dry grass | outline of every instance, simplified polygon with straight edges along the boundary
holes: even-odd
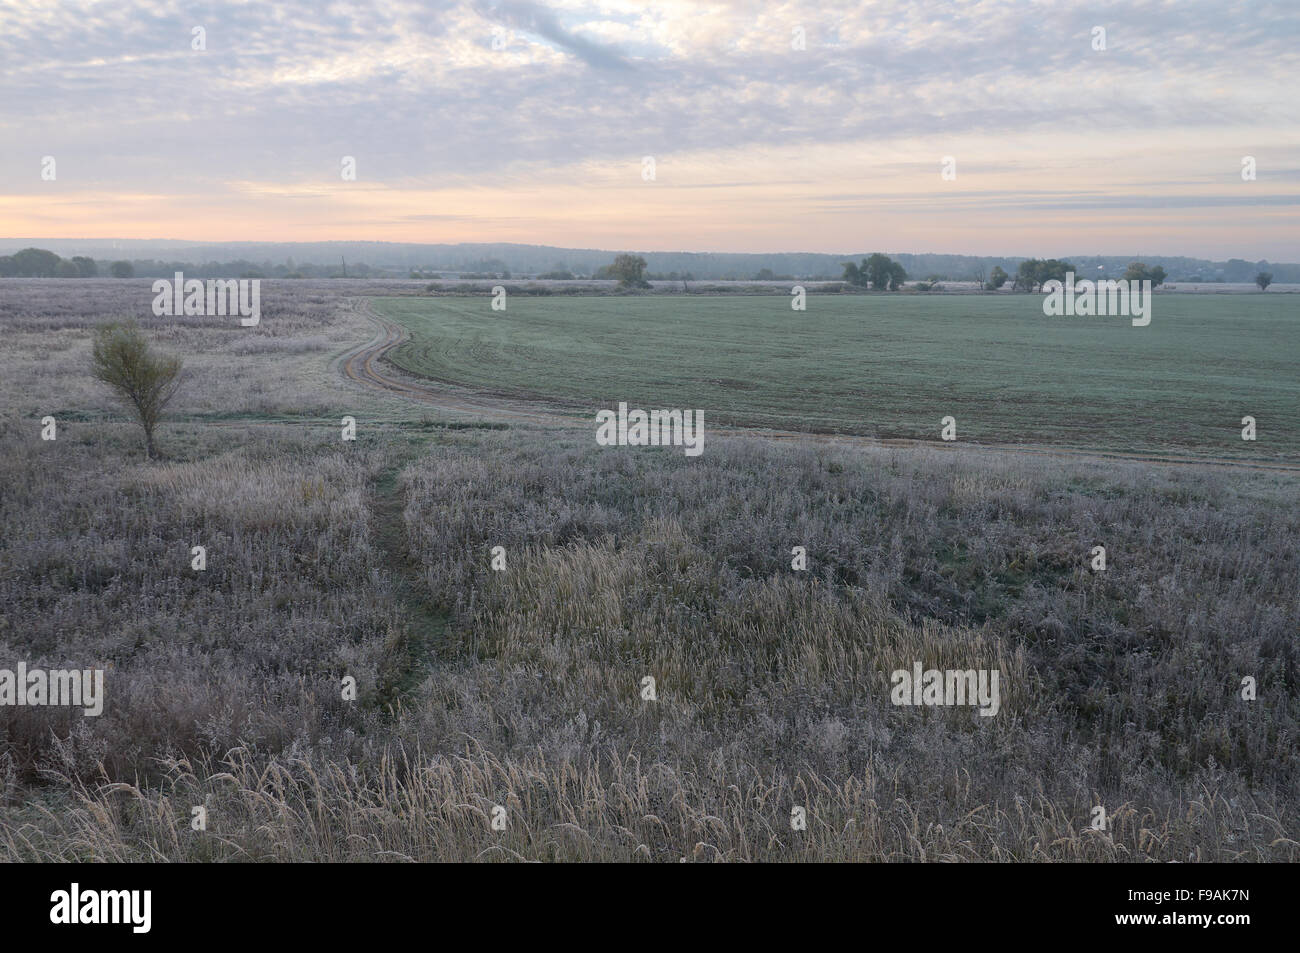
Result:
[[[0,860],[1040,860],[1079,861],[1298,860],[1297,653],[1300,509],[1292,476],[775,444],[715,438],[704,456],[598,449],[588,433],[427,429],[386,406],[352,445],[312,419],[242,425],[203,419],[174,421],[164,439],[171,461],[147,465],[127,423],[74,419],[54,445],[41,443],[29,419],[1,419],[0,504],[0,666],[108,665],[104,716],[28,707],[0,711]],[[886,675],[917,660],[937,668],[998,668],[1002,710],[894,708]],[[300,373],[326,383],[314,345],[250,350],[242,373],[262,379],[267,401],[291,407]],[[32,352],[6,345],[2,380],[25,379],[33,406],[75,397],[73,370],[27,376]],[[351,317],[303,319],[303,340],[345,338]],[[1097,542],[1108,546],[1111,569],[1093,575],[1085,557]],[[55,333],[72,353],[83,346],[88,324]],[[1242,702],[1237,686],[1244,674],[1258,678],[1259,701]],[[810,572],[790,571],[791,546],[808,546]],[[188,568],[193,544],[208,546],[208,571]],[[1112,829],[1090,830],[1092,806],[1105,805]],[[209,807],[208,831],[189,829],[193,806]],[[341,700],[341,675],[357,677],[361,698]],[[508,572],[490,570],[490,549],[507,548]],[[655,676],[658,702],[639,698],[642,676]],[[790,830],[792,806],[807,808],[808,830]],[[489,827],[493,805],[508,807],[507,830]]]
[[[80,281],[9,280],[0,295],[0,321],[4,328],[4,379],[0,381],[1,419],[30,426],[48,413],[73,426],[78,421],[126,418],[109,393],[86,373],[90,352],[89,329],[114,320],[135,320],[161,352],[182,355],[186,365],[184,385],[170,407],[168,418],[225,418],[253,415],[304,415],[337,419],[344,414],[370,415],[381,405],[365,393],[349,386],[328,368],[328,356],[371,337],[372,330],[366,319],[340,308],[331,282],[264,281],[262,320],[256,328],[242,328],[236,318],[154,317],[151,308],[153,297],[150,280],[88,280]],[[160,449],[167,452],[167,422],[160,429]]]
[[[297,757],[265,763],[237,748],[216,764],[170,760],[160,786],[147,791],[129,783],[105,784],[91,791],[77,785],[56,805],[30,804],[0,826],[0,850],[8,859],[69,862],[210,861],[340,862],[530,860],[553,861],[1002,861],[1129,862],[1142,859],[1217,861],[1295,860],[1299,849],[1277,822],[1207,787],[1162,812],[1128,803],[1113,806],[1110,831],[1100,832],[1078,823],[1076,812],[1033,790],[1009,796],[1006,802],[982,803],[968,772],[957,772],[935,793],[953,812],[937,815],[928,804],[910,804],[899,794],[910,789],[902,766],[884,776],[869,772],[837,782],[806,774],[772,776],[746,763],[717,761],[701,770],[683,770],[661,763],[645,765],[634,755],[585,764],[530,755],[503,760],[480,750],[432,759],[396,751],[365,774],[330,761],[317,765]],[[792,832],[788,817],[792,803],[806,807],[807,830]],[[196,833],[190,826],[193,806],[208,805],[208,830]],[[497,804],[506,808],[506,829],[493,831],[490,820]]]

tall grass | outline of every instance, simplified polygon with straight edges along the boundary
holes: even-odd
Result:
[[[389,405],[364,415],[356,444],[343,444],[333,420],[219,420],[221,412],[324,403],[324,419],[352,411],[356,397],[322,371],[320,341],[356,340],[355,316],[309,305],[275,346],[213,328],[154,329],[200,340],[194,409],[218,416],[173,419],[161,440],[168,461],[146,464],[130,429],[76,390],[95,303],[53,298],[49,308],[0,313],[14,328],[3,352],[0,487],[0,667],[105,667],[106,707],[98,719],[64,708],[0,708],[0,860],[77,860],[1297,860],[1297,641],[1300,624],[1300,496],[1294,475],[784,444],[714,436],[698,460],[670,450],[598,449],[587,432],[437,428]],[[888,673],[920,660],[926,667],[999,670],[1001,711],[892,706]],[[58,442],[42,443],[30,413],[64,407]],[[809,572],[791,571],[791,547],[808,547]],[[1107,572],[1088,569],[1092,546],[1108,548]],[[207,571],[190,569],[192,545],[207,547]],[[208,807],[207,831],[191,830],[192,808]],[[1105,806],[1112,827],[1092,830],[1093,807]],[[807,831],[790,829],[793,806],[807,809]],[[343,700],[342,677],[357,678],[359,698]],[[1243,677],[1258,681],[1258,700],[1241,699]],[[504,832],[488,824],[496,805],[508,810]],[[494,546],[505,547],[507,571],[491,570]],[[655,678],[657,702],[640,697],[644,677]]]
[[[445,431],[425,438],[399,480],[401,535],[427,600],[447,617],[446,641],[427,654],[409,652],[414,610],[393,581],[367,501],[398,442],[375,435],[348,449],[288,427],[232,448],[216,442],[164,467],[118,462],[98,444],[75,445],[82,466],[55,465],[42,454],[2,459],[1,657],[43,665],[109,663],[107,712],[99,720],[49,708],[5,711],[6,807],[0,814],[0,851],[14,859],[790,859],[1252,860],[1296,858],[1294,633],[1297,620],[1294,487],[1278,476],[1097,466],[775,446],[757,440],[716,440],[704,457],[599,450],[581,438],[522,432]],[[892,707],[887,673],[917,661],[936,668],[994,668],[1001,672],[1002,711]],[[1108,545],[1112,569],[1092,575],[1085,559],[1095,541]],[[208,542],[209,571],[188,570],[190,543]],[[1260,700],[1242,702],[1237,684],[1246,673],[1259,680]],[[791,546],[808,546],[811,572],[790,571]],[[190,808],[209,806],[209,831],[189,830]],[[341,675],[357,676],[362,698],[341,701]],[[508,808],[508,830],[492,831],[487,820],[495,804]],[[1093,806],[1106,806],[1112,829],[1090,830]],[[808,809],[808,831],[789,829],[794,804]],[[507,572],[490,570],[490,549],[506,548]],[[639,697],[643,676],[656,678],[658,702]]]

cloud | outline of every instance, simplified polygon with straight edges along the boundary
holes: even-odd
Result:
[[[554,13],[542,5],[524,0],[481,0],[475,7],[482,16],[508,24],[518,29],[535,34],[558,46],[592,66],[604,69],[622,70],[631,68],[631,64],[611,49],[573,34],[562,26]]]
[[[0,198],[16,231],[45,204],[83,193],[176,196],[177,235],[200,226],[184,217],[188,196],[221,194],[237,183],[257,182],[288,195],[355,195],[375,186],[422,196],[443,188],[535,194],[558,181],[591,189],[641,189],[640,157],[656,156],[660,190],[691,189],[718,227],[751,220],[766,208],[783,247],[823,236],[797,212],[861,194],[864,211],[934,185],[940,155],[956,155],[961,176],[953,189],[931,199],[937,209],[969,190],[1005,203],[996,193],[1066,192],[1054,207],[1148,200],[1156,208],[1171,185],[1217,197],[1187,199],[1224,214],[1262,200],[1246,190],[1255,186],[1280,207],[1297,187],[1295,156],[1300,145],[1292,88],[1300,67],[1300,21],[1293,4],[1263,0],[1228,18],[1220,0],[1182,0],[1174,11],[1165,3],[865,0],[716,0],[707,4],[678,0],[391,0],[381,5],[321,4],[313,0],[191,6],[172,0],[122,0],[75,7],[55,2],[0,7]],[[1238,175],[1241,155],[1259,157],[1259,182],[1246,187]],[[359,180],[345,186],[338,175],[342,156],[356,157]],[[42,181],[39,162],[47,154],[58,159],[58,182]],[[505,49],[491,48],[493,25],[517,32]],[[1107,28],[1107,50],[1091,48],[1095,25]],[[191,49],[194,27],[206,30],[207,51]],[[797,26],[806,38],[803,50],[791,43]]]

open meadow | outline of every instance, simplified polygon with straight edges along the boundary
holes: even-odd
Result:
[[[106,668],[104,714],[31,706],[0,711],[0,860],[873,860],[1127,861],[1300,860],[1300,473],[1275,469],[976,451],[962,442],[1024,443],[1286,463],[1300,459],[1295,299],[1159,295],[1150,328],[1100,318],[1071,324],[1042,317],[1039,296],[824,296],[793,314],[787,297],[513,297],[502,314],[484,297],[427,296],[413,283],[266,281],[259,327],[223,318],[152,318],[148,281],[0,281],[0,657],[0,666]],[[618,403],[706,409],[706,423],[926,439],[934,447],[892,447],[712,431],[698,459],[673,448],[597,447],[591,423],[455,412],[346,379],[340,363],[378,333],[359,300],[412,334],[389,355],[397,366],[490,400],[536,400],[584,418]],[[147,460],[139,430],[87,371],[94,327],[131,315],[159,350],[185,358],[185,382],[159,430],[160,461]],[[890,671],[924,666],[1001,672],[999,712],[892,705]],[[1242,447],[1240,417],[1258,417],[1260,441]],[[938,442],[940,417],[959,420],[957,445]],[[794,546],[807,548],[808,571],[791,570]],[[341,440],[341,417],[356,417],[356,441]],[[792,804],[806,808],[806,830],[791,830]],[[207,807],[207,831],[190,829],[195,806]],[[1096,545],[1107,548],[1107,571],[1089,568]],[[191,569],[192,546],[206,546],[206,570]],[[58,420],[57,440],[40,439],[44,416]]]

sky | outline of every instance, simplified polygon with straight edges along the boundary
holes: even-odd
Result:
[[[258,3],[0,0],[0,236],[268,241],[522,242],[570,247],[739,252],[888,250],[993,255],[1141,254],[1300,262],[1300,2],[1044,2],[973,0],[968,2],[652,3],[594,0],[348,3],[290,0]]]

